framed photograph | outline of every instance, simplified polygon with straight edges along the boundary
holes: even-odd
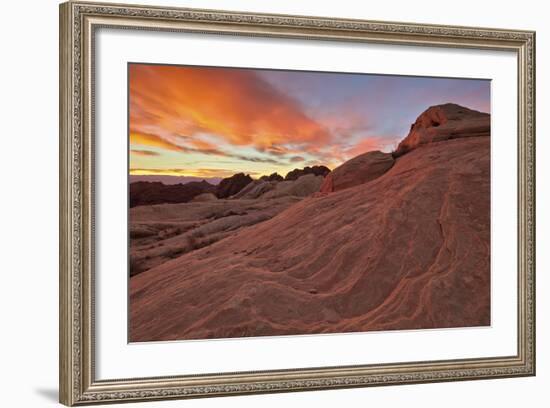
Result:
[[[60,401],[67,405],[166,399],[524,376],[535,375],[535,32],[525,31],[140,6],[70,2],[60,5]]]

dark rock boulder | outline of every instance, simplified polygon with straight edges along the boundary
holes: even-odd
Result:
[[[129,184],[129,195],[130,207],[142,205],[148,205],[170,203],[183,203],[191,201],[196,196],[206,193],[213,193],[217,187],[203,180],[204,181],[198,182],[191,182],[183,184],[166,185],[161,182],[154,182],[140,181]]]
[[[218,185],[215,193],[218,198],[226,198],[231,196],[239,192],[246,186],[254,180],[250,176],[243,173],[238,173],[230,177],[222,179]]]
[[[282,176],[275,172],[268,176],[263,176],[258,180],[265,181],[283,181],[284,179]]]
[[[296,180],[300,177],[308,174],[312,174],[316,176],[321,176],[325,177],[329,172],[330,174],[330,169],[325,166],[322,165],[318,166],[313,166],[311,167],[307,166],[302,169],[295,169],[291,171],[286,175],[285,180]]]

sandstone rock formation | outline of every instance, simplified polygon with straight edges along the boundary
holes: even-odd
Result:
[[[383,175],[365,184],[318,197],[303,199],[267,221],[242,229],[207,247],[183,254],[130,278],[130,341],[232,337],[400,329],[419,329],[489,325],[490,318],[490,137],[469,137],[426,145],[404,155]]]
[[[188,202],[200,194],[212,192],[216,191],[216,186],[204,181],[198,182],[191,182],[184,184],[180,184],[166,185],[160,182],[147,182],[143,181],[131,183],[129,187],[129,193],[130,207],[142,205],[147,205],[165,203],[179,203]]]
[[[489,136],[490,132],[490,114],[479,112],[456,104],[448,103],[441,105],[433,106],[423,112],[411,126],[410,132],[405,139],[401,141],[394,153],[394,157],[398,157],[422,145],[445,140],[457,138],[485,136]]]
[[[320,189],[321,192],[332,192],[337,191],[365,183],[375,179],[379,177],[390,169],[394,163],[394,157],[389,153],[385,153],[378,151],[370,151],[351,159],[335,169],[325,177]]]
[[[261,198],[267,199],[272,198],[289,196],[300,197],[306,197],[318,191],[323,181],[323,176],[316,176],[311,173],[302,176],[294,180],[286,180],[275,184],[271,190],[261,195]]]
[[[302,169],[295,169],[291,171],[285,176],[285,180],[296,180],[303,175],[312,174],[316,176],[325,176],[330,173],[330,169],[325,166],[313,166],[311,167],[307,166]]]
[[[283,181],[284,179],[282,176],[275,172],[276,173],[273,173],[268,176],[263,176],[258,180],[265,181]]]
[[[278,182],[270,181],[255,180],[246,186],[240,191],[236,194],[230,197],[232,199],[242,199],[240,198],[249,199],[256,199],[275,188]]]
[[[254,180],[250,176],[243,173],[239,173],[227,178],[222,179],[218,185],[216,191],[216,196],[219,198],[226,198],[232,196],[240,191],[246,186]]]
[[[140,206],[130,209],[130,275],[134,276],[194,250],[206,247],[224,238],[233,235],[242,228],[266,221],[290,206],[298,202],[300,198],[288,196],[269,200],[219,200],[212,194],[213,200],[175,204],[168,204],[149,206]]]
[[[490,325],[490,137],[490,119],[488,115],[452,104],[433,106],[419,116],[408,135],[392,155],[376,152],[367,153],[345,163],[328,176],[322,189],[331,192],[303,197],[293,195],[317,184],[317,190],[328,171],[316,176],[313,170],[295,170],[287,175],[287,181],[250,181],[228,200],[157,206],[142,206],[131,209],[132,277],[130,281],[130,341],[142,341],[263,336],[384,330],[482,326]]]
[[[295,180],[275,181],[271,181],[255,180],[246,186],[236,194],[228,198],[231,199],[256,199],[260,198],[265,199],[288,196],[299,197],[306,197],[318,191],[323,181],[323,177],[314,175],[310,173],[302,176]]]

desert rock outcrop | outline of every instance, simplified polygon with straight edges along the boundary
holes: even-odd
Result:
[[[299,201],[300,198],[288,196],[269,200],[231,200],[217,199],[214,195],[212,200],[175,204],[165,204],[149,206],[140,206],[130,209],[130,275],[134,276],[194,250],[206,247],[222,239],[235,234],[239,230],[267,220]]]
[[[325,177],[320,189],[321,192],[332,192],[337,191],[365,183],[375,179],[379,177],[390,169],[394,163],[394,157],[389,153],[384,153],[380,151],[370,151],[351,159],[335,169]]]
[[[268,176],[265,175],[259,178],[261,179],[258,180],[265,181],[283,181],[284,179],[282,176],[275,172],[276,173],[273,173]]]
[[[204,181],[198,182],[191,182],[184,184],[176,184],[166,185],[160,182],[152,182],[140,181],[129,184],[129,193],[130,207],[166,203],[178,203],[189,202],[195,197],[204,193],[211,193],[216,190],[216,186]]]
[[[469,137],[490,136],[490,114],[480,112],[455,104],[449,103],[440,105],[433,106],[424,111],[411,126],[410,132],[405,139],[400,142],[394,154],[397,157],[402,155],[422,145],[451,139]]]
[[[219,198],[226,198],[232,196],[240,191],[246,186],[254,180],[250,176],[243,173],[239,173],[230,177],[222,179],[218,185],[216,191],[216,196]]]
[[[276,183],[273,189],[260,196],[265,199],[271,198],[289,196],[300,197],[306,197],[318,191],[323,181],[323,176],[316,176],[311,173],[302,176],[294,180],[287,180]]]
[[[302,169],[295,169],[291,171],[285,176],[285,180],[296,180],[303,175],[312,174],[316,176],[325,176],[330,173],[330,169],[325,166],[313,166],[311,167],[307,166]]]

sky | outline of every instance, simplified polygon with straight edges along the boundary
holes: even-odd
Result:
[[[283,176],[292,169],[323,164],[331,169],[358,155],[371,150],[391,151],[407,134],[411,125],[422,112],[431,106],[451,102],[473,109],[490,113],[490,81],[482,80],[319,72],[140,64],[129,64],[129,123],[130,173],[136,175],[165,175],[203,177],[227,177],[243,171],[255,178],[277,172]]]

